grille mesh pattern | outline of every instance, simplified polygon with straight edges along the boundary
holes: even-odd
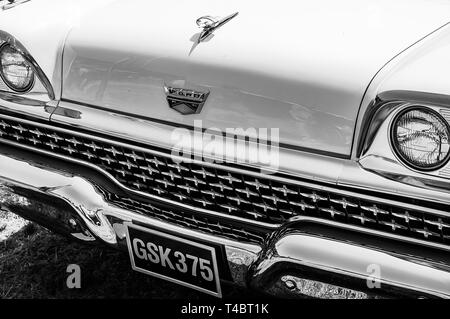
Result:
[[[239,217],[247,220],[263,222],[276,225],[281,224],[296,216],[307,216],[350,224],[440,243],[448,243],[450,239],[450,219],[430,214],[387,205],[379,202],[364,200],[355,196],[343,196],[336,192],[324,191],[317,187],[306,187],[295,184],[282,183],[266,178],[256,178],[250,174],[238,174],[224,168],[220,169],[192,163],[175,163],[168,156],[156,155],[150,151],[138,151],[112,143],[61,131],[18,122],[10,119],[0,119],[0,138],[94,164],[110,174],[128,188],[157,196],[194,207]],[[161,210],[158,214],[167,219],[170,212]],[[214,227],[205,223],[204,228]],[[128,203],[137,207],[137,203]]]
[[[105,197],[112,203],[119,207],[124,209],[138,212],[160,220],[166,222],[181,226],[188,227],[191,229],[214,235],[245,242],[260,243],[265,239],[265,233],[254,230],[247,230],[241,227],[220,221],[190,213],[184,211],[182,212],[171,209],[165,209],[152,204],[134,200],[130,198],[125,198],[109,193],[104,193]]]

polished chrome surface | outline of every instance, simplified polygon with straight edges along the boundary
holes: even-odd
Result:
[[[391,133],[393,122],[397,115],[408,109],[420,106],[420,107],[427,108],[442,115],[445,120],[450,124],[450,118],[446,115],[448,112],[448,106],[431,103],[426,103],[399,101],[380,106],[381,108],[385,107],[391,109],[386,113],[381,113],[379,118],[375,117],[372,121],[372,125],[376,127],[376,131],[369,137],[371,141],[367,143],[368,147],[361,156],[359,162],[363,168],[381,175],[387,178],[426,189],[438,189],[448,192],[450,189],[450,182],[446,173],[450,168],[450,163],[447,163],[442,167],[426,171],[414,168],[404,163],[395,150],[391,140]]]
[[[450,240],[450,220],[445,206],[434,210],[428,207],[393,201],[375,196],[366,196],[323,185],[293,180],[279,181],[269,176],[255,175],[249,170],[237,170],[225,165],[206,165],[202,163],[184,162],[181,158],[176,160],[169,154],[114,141],[27,121],[22,121],[3,115],[0,120],[0,140],[39,151],[96,168],[126,189],[153,198],[169,202],[173,205],[195,208],[210,215],[220,216],[266,227],[277,227],[303,216],[313,217],[414,238],[437,243],[447,244]]]
[[[188,150],[198,158],[205,161],[196,160],[192,161],[201,165],[216,167],[213,163],[241,163],[246,166],[246,170],[228,168],[235,172],[248,174],[248,169],[254,170],[254,177],[265,177],[269,174],[278,181],[289,183],[294,177],[315,182],[323,182],[329,185],[337,185],[349,187],[353,189],[407,197],[445,204],[450,204],[450,198],[448,194],[450,183],[446,182],[449,188],[430,189],[425,187],[402,183],[385,177],[362,168],[357,161],[348,160],[306,152],[297,151],[287,148],[279,147],[277,158],[273,162],[261,161],[253,163],[247,163],[245,156],[237,160],[225,152],[213,154],[204,154],[202,150],[203,144],[202,140],[191,139],[192,135],[188,130],[183,130],[180,138],[187,143],[178,146]],[[158,123],[106,110],[101,110],[73,103],[62,101],[51,117],[52,122],[68,126],[77,131],[89,131],[104,136],[108,136],[112,139],[131,140],[153,149],[173,150],[175,142],[172,138],[174,127],[169,124]],[[249,142],[249,152],[258,152],[257,144]],[[277,172],[289,177],[284,179],[273,175]],[[131,144],[126,147],[133,147]]]
[[[281,286],[283,283],[287,289],[293,293],[301,296],[305,296],[313,298],[328,299],[370,299],[370,296],[366,293],[352,289],[342,287],[314,280],[307,279],[292,275],[286,275],[281,277],[280,282]]]
[[[142,213],[139,208],[131,210],[123,204],[128,200],[122,202],[119,200],[108,202],[104,191],[87,179],[71,172],[58,170],[49,165],[23,158],[7,155],[0,155],[1,162],[5,164],[0,167],[0,179],[3,190],[9,188],[11,194],[19,187],[22,193],[18,200],[2,202],[5,206],[7,203],[9,208],[14,208],[11,204],[23,203],[25,207],[31,206],[29,198],[34,198],[40,199],[35,195],[51,196],[55,197],[55,202],[48,201],[47,205],[54,205],[58,201],[63,201],[71,207],[86,225],[88,230],[97,238],[111,244],[117,244],[117,239],[113,233],[110,217],[123,217],[124,221],[144,222],[155,226],[166,225],[167,229],[177,228],[186,234],[196,234],[198,239],[210,240],[214,238],[224,244],[234,241],[224,236],[212,236],[206,232],[190,230],[180,223],[170,223],[166,220],[156,219]],[[259,250],[252,244],[243,241],[235,247],[250,251]]]
[[[92,0],[93,9],[75,16],[83,17],[68,27],[50,16],[42,16],[55,1],[49,0],[38,9],[32,2],[17,9],[26,15],[50,22],[29,29],[15,26],[14,10],[4,12],[0,25],[23,42],[52,80],[59,97],[64,82],[63,98],[79,102],[86,106],[45,99],[44,95],[18,96],[5,91],[0,94],[2,113],[20,112],[25,118],[36,114],[42,122],[51,114],[52,121],[71,125],[70,129],[62,129],[4,116],[0,128],[4,144],[36,151],[52,159],[94,169],[131,197],[114,198],[85,176],[59,171],[49,164],[1,157],[0,162],[13,165],[13,171],[0,167],[0,195],[13,210],[29,218],[38,204],[33,204],[33,194],[46,195],[44,205],[60,198],[79,220],[68,219],[70,225],[87,225],[88,233],[76,232],[79,237],[96,238],[115,246],[124,239],[123,222],[133,220],[201,238],[226,244],[226,252],[235,282],[246,282],[257,268],[256,278],[270,277],[267,269],[285,269],[291,262],[298,268],[306,261],[314,261],[314,268],[351,277],[367,278],[362,269],[365,260],[379,260],[386,269],[383,284],[440,296],[448,296],[448,265],[438,265],[426,258],[412,258],[330,236],[314,236],[297,228],[287,235],[282,229],[307,222],[379,236],[381,246],[389,239],[420,246],[419,254],[432,247],[448,252],[450,169],[427,175],[405,168],[397,159],[387,156],[386,144],[376,133],[361,159],[356,151],[366,112],[380,90],[398,86],[448,94],[448,41],[438,44],[431,32],[449,20],[439,0],[422,5],[422,1],[402,6],[369,1],[376,12],[362,12],[358,1],[349,0],[337,5],[330,1],[299,10],[290,10],[290,4],[274,8],[269,1],[258,4],[259,12],[255,20],[253,3],[241,5],[246,19],[238,19],[220,32],[224,34],[188,53],[191,43],[197,40],[188,29],[172,28],[160,42],[140,40],[157,38],[161,26],[171,17],[183,25],[193,21],[197,5],[181,4],[177,12],[158,4],[135,0],[130,8],[134,20],[117,25],[118,17],[123,17],[123,3],[110,1],[98,11],[100,1]],[[204,120],[208,127],[261,126],[282,128],[282,146],[278,168],[264,171],[265,165],[231,166],[205,163],[200,160],[184,163],[169,162],[166,152],[172,147],[167,142],[174,124],[190,129],[194,120]],[[187,117],[166,108],[163,84],[170,81],[205,85],[212,93],[203,113]],[[195,209],[209,218],[206,222],[195,215],[179,215],[170,210],[144,206],[149,199],[182,209]],[[261,239],[248,229],[224,226],[225,222],[236,222],[277,231],[260,247]],[[35,212],[66,221],[51,205]],[[270,24],[273,16],[285,17],[283,32]],[[236,32],[254,29],[262,31],[251,34],[251,47],[247,37],[233,37]],[[57,30],[48,41],[35,41],[55,25]],[[219,23],[207,16],[201,25],[207,30]],[[310,28],[324,12],[327,18],[318,28]],[[59,184],[54,189],[45,185],[52,176]],[[208,221],[215,216],[224,222],[216,226]],[[333,251],[350,250],[352,255],[339,256]],[[230,1],[222,9],[235,8],[238,2]],[[350,20],[342,7],[353,7]],[[122,40],[120,44],[107,35],[112,33]],[[241,240],[251,244],[246,248],[235,243]],[[156,6],[158,10],[140,10],[145,6]],[[376,127],[380,131],[386,129],[387,121]],[[127,38],[131,29],[140,36]],[[210,5],[207,1],[199,0],[201,8]],[[282,274],[278,281],[288,278],[293,274]],[[148,28],[141,28],[142,21],[148,22]],[[373,42],[384,44],[373,49]],[[309,283],[322,281],[313,277]],[[136,201],[137,194],[146,199]],[[418,69],[421,76],[412,76]],[[267,64],[268,53],[273,59]]]
[[[50,197],[44,192],[36,192],[31,194],[29,188],[25,185],[13,184],[0,178],[0,211],[4,210],[16,213],[27,219],[48,227],[59,233],[66,234],[71,234],[73,237],[83,241],[90,242],[95,241],[95,239],[78,217],[72,214],[72,210],[66,206],[59,203],[54,197]]]
[[[265,230],[250,229],[242,225],[232,224],[226,222],[225,220],[203,215],[197,211],[193,212],[188,210],[170,209],[163,206],[123,196],[119,196],[110,192],[103,191],[99,188],[105,199],[110,203],[125,210],[133,211],[162,221],[204,233],[210,234],[222,238],[226,238],[242,242],[259,244],[263,243],[268,232]]]
[[[362,283],[373,278],[367,271],[368,265],[377,264],[381,269],[379,280],[381,284],[380,289],[374,288],[366,292],[371,294],[400,293],[410,295],[450,297],[450,273],[447,265],[438,258],[422,259],[415,257],[419,254],[425,256],[428,248],[410,255],[387,246],[385,241],[376,241],[376,247],[369,246],[362,241],[338,239],[327,235],[328,231],[321,231],[319,235],[303,231],[300,225],[273,233],[265,244],[258,245],[217,236],[180,226],[120,207],[110,202],[92,181],[68,168],[57,168],[51,163],[28,156],[1,153],[0,160],[4,165],[0,166],[0,191],[4,200],[0,203],[1,208],[5,206],[13,212],[29,218],[28,212],[36,219],[47,215],[48,210],[36,209],[39,205],[45,204],[51,207],[61,205],[71,218],[67,219],[52,215],[52,222],[48,227],[53,228],[66,223],[74,224],[71,219],[76,219],[84,231],[65,229],[66,233],[84,241],[102,241],[118,248],[125,249],[126,234],[123,223],[129,222],[161,229],[170,233],[212,243],[223,245],[225,249],[224,255],[230,270],[232,279],[236,284],[253,287],[267,293],[276,281],[294,274],[290,272],[305,269],[320,270],[329,275],[338,274],[346,278]],[[311,270],[309,280],[320,281]],[[446,254],[441,251],[439,255],[445,259]],[[30,199],[39,199],[33,203]],[[345,284],[338,284],[345,289]]]
[[[370,293],[377,294],[383,291],[391,291],[400,288],[408,289],[422,293],[426,296],[431,295],[442,297],[448,297],[450,293],[450,275],[448,266],[435,264],[411,257],[398,255],[392,252],[380,250],[355,243],[348,242],[330,237],[293,231],[294,232],[279,236],[273,243],[271,247],[265,251],[266,257],[262,257],[253,274],[252,284],[257,288],[276,283],[277,269],[284,269],[284,273],[279,277],[282,281],[282,276],[290,272],[294,273],[302,270],[314,277],[314,271],[319,271],[325,273],[327,278],[334,275],[339,275],[341,280],[350,279]],[[368,279],[379,285],[380,289],[370,288],[366,283]],[[375,267],[380,270],[378,276],[372,277],[371,270]]]
[[[206,40],[213,32],[237,16],[239,12],[234,13],[222,18],[216,18],[209,16],[205,16],[201,17],[196,20],[196,24],[201,28],[203,29],[199,36],[198,40],[196,41],[199,43]]]
[[[8,92],[0,92],[0,109],[2,113],[15,113],[19,116],[25,118],[29,117],[35,119],[39,119],[47,121],[52,113],[55,109],[58,103],[54,101],[44,102],[49,99],[47,94],[33,94],[31,97],[27,96],[23,96]]]
[[[229,266],[232,273],[232,277],[240,281],[236,284],[246,285],[245,279],[250,266],[256,260],[261,247],[240,238],[238,240],[199,229],[191,229],[188,224],[175,223],[160,217],[156,218],[130,208],[110,202],[104,197],[105,193],[89,180],[75,173],[71,169],[57,170],[51,164],[14,155],[0,155],[0,162],[5,165],[0,165],[0,192],[1,196],[0,207],[45,225],[49,228],[69,235],[81,240],[90,242],[94,240],[100,241],[121,249],[126,249],[126,233],[124,229],[124,222],[130,222],[162,229],[168,232],[224,246]],[[81,231],[77,228],[72,228],[72,218],[78,221],[83,226]],[[65,217],[55,216],[54,212],[60,213],[65,211],[69,214]],[[196,216],[200,222],[201,217]],[[234,228],[231,232],[239,230]]]

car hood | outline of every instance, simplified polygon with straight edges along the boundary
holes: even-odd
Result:
[[[238,1],[192,0],[173,3],[161,1],[131,0],[114,2],[86,14],[70,32],[65,43],[63,61],[62,98],[141,117],[188,127],[201,125],[203,129],[225,130],[229,128],[257,128],[279,129],[279,142],[296,147],[346,156],[350,154],[356,118],[364,92],[374,75],[393,57],[448,21],[449,4],[442,1],[362,1],[358,0],[286,1]],[[188,88],[205,88],[211,92],[200,114],[184,115],[169,108],[163,85]],[[238,16],[214,32],[214,36],[201,43],[196,43],[200,31],[195,21],[203,15],[224,16],[239,11]]]

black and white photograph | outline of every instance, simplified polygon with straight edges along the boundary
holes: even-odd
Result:
[[[274,318],[276,306],[335,300],[359,300],[450,299],[450,1],[446,0],[260,0],[0,0],[0,299],[110,299],[145,300],[156,307],[161,304],[180,318],[225,318],[247,314],[254,318]]]

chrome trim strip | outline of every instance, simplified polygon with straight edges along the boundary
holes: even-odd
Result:
[[[432,169],[420,170],[409,165],[402,160],[395,149],[392,142],[392,128],[393,122],[397,116],[408,109],[421,108],[426,108],[437,113],[441,114],[442,109],[446,109],[441,104],[433,103],[433,101],[425,102],[415,101],[415,98],[411,97],[410,101],[397,102],[395,108],[390,111],[385,117],[375,119],[379,124],[377,130],[371,138],[369,146],[361,156],[359,162],[365,170],[372,171],[389,179],[403,183],[418,186],[425,189],[441,191],[449,193],[450,187],[450,180],[440,173],[450,168],[450,165],[448,161],[442,165]],[[403,92],[402,95],[413,94]],[[445,119],[447,123],[445,123],[450,125],[449,121]],[[439,96],[441,103],[443,98]],[[382,104],[381,108],[388,104]]]
[[[296,216],[287,224],[283,227],[291,228],[295,228],[296,222],[300,225],[308,222],[313,223],[318,225],[322,225],[329,226],[341,229],[379,237],[394,240],[405,243],[410,244],[420,245],[420,246],[438,249],[446,252],[450,252],[450,246],[438,243],[430,242],[410,237],[403,236],[385,232],[378,230],[368,228],[360,227],[350,224],[346,224],[324,219],[306,216]]]
[[[145,123],[149,126],[157,127],[161,127],[165,126],[173,129],[178,128],[184,128],[193,132],[195,127],[175,122],[167,121],[155,118],[147,117],[136,114],[110,109],[103,107],[62,98],[58,108],[52,116],[52,119],[56,122],[77,126],[81,126],[100,131],[104,131],[110,135],[126,135],[127,132],[117,132],[113,127],[106,127],[101,123],[94,121],[94,113],[101,114],[111,120],[119,120],[124,124],[129,124],[138,122]],[[278,143],[279,148],[291,153],[299,152],[316,156],[317,158],[326,157],[329,161],[350,159],[349,155],[339,153],[324,151],[308,147],[299,146],[283,143]],[[81,117],[75,117],[69,114],[85,115],[82,119],[84,123],[80,123]],[[144,138],[144,143],[150,143],[150,140]],[[135,138],[139,137],[133,132]]]
[[[24,96],[18,95],[13,93],[0,91],[0,112],[15,113],[22,117],[28,117],[36,119],[47,120],[49,119],[51,114],[57,106],[57,102],[53,101],[45,102],[48,100],[48,96],[43,94],[36,94]]]

